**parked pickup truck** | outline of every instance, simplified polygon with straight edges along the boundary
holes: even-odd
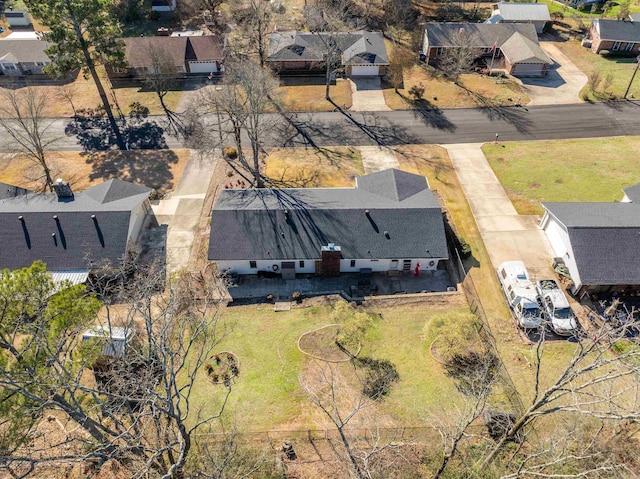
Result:
[[[536,288],[547,322],[555,333],[561,336],[571,336],[576,334],[578,329],[576,318],[572,310],[566,297],[554,279],[549,279],[541,280],[536,283]]]
[[[540,327],[542,323],[542,312],[539,305],[536,290],[522,261],[509,261],[501,264],[498,269],[497,274],[508,303],[514,314],[518,326],[525,329],[536,329]]]

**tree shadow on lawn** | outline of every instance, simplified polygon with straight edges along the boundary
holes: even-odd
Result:
[[[85,151],[101,151],[108,150],[117,145],[116,139],[106,116],[90,114],[86,115],[76,115],[73,120],[66,126],[65,131],[67,136],[75,135],[79,143]],[[164,129],[156,123],[142,118],[134,118],[130,119],[117,119],[121,133],[129,149],[168,149],[164,136]]]
[[[169,166],[178,164],[178,156],[171,150],[154,151],[152,155],[140,150],[127,151],[111,150],[88,154],[90,153],[82,153],[87,156],[86,163],[93,167],[89,177],[92,181],[99,180],[107,180],[116,178],[144,185],[156,189],[161,195],[174,188],[174,177]]]

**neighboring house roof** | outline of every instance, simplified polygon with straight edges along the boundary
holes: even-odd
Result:
[[[366,65],[370,64],[385,65],[389,63],[388,56],[382,33],[374,32],[332,33],[312,33],[293,31],[275,32],[271,34],[267,61],[322,61],[327,51],[327,42],[335,41],[337,50],[341,55],[343,64],[355,64]]]
[[[586,202],[584,203],[547,203],[543,204],[550,214],[563,224],[567,231],[582,284],[593,285],[609,285],[640,284],[640,207],[640,203],[608,203]],[[637,189],[638,185],[631,187]]]
[[[554,63],[542,49],[537,41],[533,41],[518,32],[516,32],[501,45],[501,50],[507,59],[512,63],[544,63],[550,65]]]
[[[537,42],[537,34],[535,30],[535,26],[531,24],[500,24],[466,23],[441,23],[431,22],[426,24],[425,33],[430,47],[448,47],[457,46],[456,41],[456,37],[459,33],[463,32],[469,36],[474,46],[481,48],[490,48],[497,42],[498,48],[517,31],[532,41]]]
[[[131,339],[133,332],[131,328],[100,326],[95,326],[83,332],[82,341],[88,341],[95,338],[102,340],[105,340],[102,350],[102,354],[106,356],[120,357],[124,356],[127,342]]]
[[[206,36],[186,36],[174,37],[170,36],[136,37],[124,38],[125,46],[125,55],[128,65],[134,68],[142,68],[152,66],[154,61],[154,51],[159,52],[165,58],[171,59],[172,63],[177,66],[183,66],[186,61],[222,61],[224,57],[224,39],[217,35],[208,35]]]
[[[640,203],[640,183],[627,188],[622,189],[624,190],[623,191],[628,198],[633,202],[638,203]]]
[[[592,22],[593,27],[598,33],[601,40],[605,40],[631,42],[640,42],[640,23],[631,21],[616,20],[608,19],[593,19]]]
[[[24,195],[31,192],[28,190],[23,188],[0,182],[0,200],[8,198],[13,198],[17,196]]]
[[[542,3],[509,3],[501,2],[497,4],[497,9],[494,9],[494,12],[498,13],[507,21],[550,21],[551,19],[547,5]]]
[[[0,42],[0,61],[4,60],[14,63],[32,63],[34,62],[49,63],[52,61],[44,51],[53,44],[42,40],[32,39],[21,39],[17,40],[7,39],[2,39]]]
[[[17,269],[31,265],[37,259],[45,262],[49,271],[87,270],[91,261],[107,260],[117,264],[125,256],[128,244],[131,212],[147,198],[151,189],[119,180],[110,180],[104,183],[75,194],[72,198],[60,198],[55,194],[38,194],[32,193],[8,198],[0,199],[0,268]]]
[[[342,257],[347,259],[446,258],[448,254],[441,209],[424,177],[393,169],[358,177],[356,188],[316,188],[223,190],[213,210],[209,254],[210,260],[254,260],[321,259],[321,248],[331,243],[341,247]]]
[[[640,14],[638,13],[633,13],[629,15],[629,19],[633,22],[640,22]]]

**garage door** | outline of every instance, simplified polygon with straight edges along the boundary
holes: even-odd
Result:
[[[351,72],[351,76],[379,76],[379,66],[375,65],[353,65]]]
[[[217,72],[217,67],[215,62],[189,62],[189,68],[191,73],[204,73]]]
[[[542,69],[544,64],[531,64],[519,63],[514,65],[511,74],[515,76],[543,76]]]

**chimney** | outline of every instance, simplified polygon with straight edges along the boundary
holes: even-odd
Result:
[[[62,179],[58,178],[53,186],[53,188],[58,198],[58,199],[71,198],[71,199],[75,196],[68,182],[63,181]]]

